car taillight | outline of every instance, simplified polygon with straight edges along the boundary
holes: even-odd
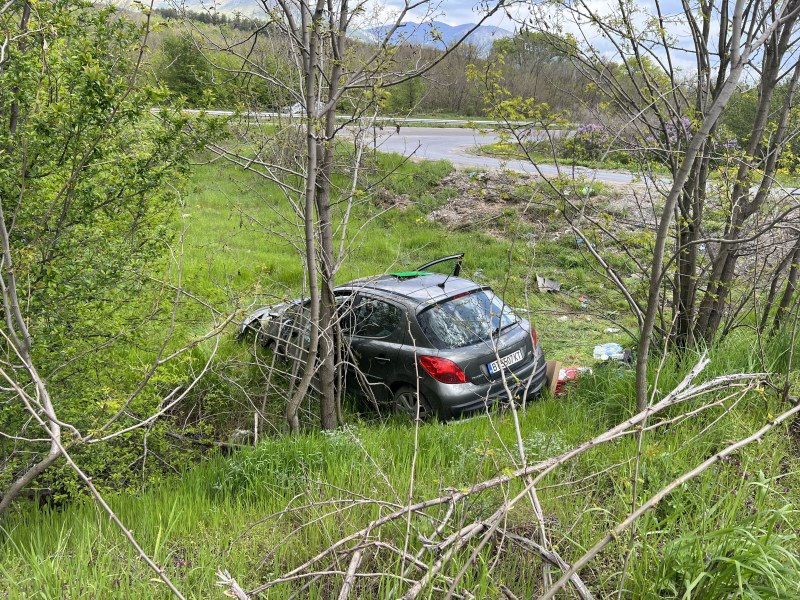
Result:
[[[534,327],[531,325],[530,331],[533,345],[533,349],[535,350],[537,346],[537,333]]]
[[[428,356],[419,356],[419,362],[425,371],[438,381],[447,384],[466,383],[466,377],[462,369],[452,361],[443,358]]]

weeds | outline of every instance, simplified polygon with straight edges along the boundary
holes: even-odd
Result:
[[[677,505],[659,520],[652,520],[645,535],[646,543],[641,546],[643,568],[636,569],[630,593],[638,598],[643,594],[656,594],[660,597],[702,599],[735,598],[795,597],[800,591],[800,561],[797,554],[800,514],[788,504],[780,505],[781,492],[778,479],[768,479],[760,471],[755,481],[747,482],[733,492],[720,486],[706,486],[705,494],[694,496],[695,506],[691,513],[698,516],[685,531],[674,538],[665,533],[673,529],[669,521],[675,519]]]

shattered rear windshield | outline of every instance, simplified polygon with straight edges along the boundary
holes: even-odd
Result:
[[[489,290],[479,290],[471,293],[457,296],[435,305],[421,313],[418,318],[423,329],[433,343],[441,348],[460,348],[488,340],[498,332],[518,321],[518,318],[507,305]]]

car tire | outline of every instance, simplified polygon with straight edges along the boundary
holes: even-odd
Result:
[[[392,406],[393,412],[397,415],[413,421],[417,419],[417,400],[419,400],[419,419],[422,421],[429,421],[433,416],[433,412],[432,408],[424,395],[417,393],[417,390],[410,386],[405,385],[400,387],[394,392],[393,397]]]

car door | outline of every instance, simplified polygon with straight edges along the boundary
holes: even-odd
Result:
[[[347,386],[350,391],[365,395],[368,399],[381,400],[387,398],[389,387],[393,380],[393,375],[397,369],[396,361],[408,328],[408,318],[402,306],[385,299],[363,293],[359,293],[352,305],[352,320],[349,327],[349,354],[354,368],[349,368],[347,374]]]

